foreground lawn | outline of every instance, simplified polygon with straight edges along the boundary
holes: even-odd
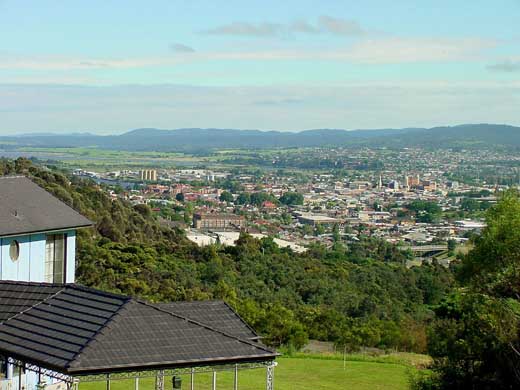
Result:
[[[275,390],[319,390],[330,389],[373,390],[381,389],[390,390],[403,390],[408,389],[408,374],[415,369],[408,365],[391,362],[361,361],[347,361],[345,370],[341,360],[316,358],[283,358],[278,358],[278,366],[275,370]],[[265,390],[265,370],[248,370],[239,372],[239,390]],[[217,389],[233,390],[233,373],[219,372],[217,376]],[[204,373],[195,375],[195,390],[211,390],[212,375]],[[119,390],[134,389],[134,381],[112,381],[110,390]],[[105,382],[80,384],[80,390],[106,390]],[[154,379],[141,379],[139,390],[154,390]],[[182,389],[190,389],[189,377],[183,377]],[[171,389],[171,378],[165,378],[165,389]]]

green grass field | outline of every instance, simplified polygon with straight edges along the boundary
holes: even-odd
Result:
[[[409,375],[416,370],[412,365],[404,361],[395,359],[373,359],[347,360],[345,370],[342,360],[316,357],[305,358],[301,357],[284,358],[278,358],[278,366],[275,370],[275,390],[314,390],[337,389],[362,390],[403,390],[408,388]],[[265,369],[239,371],[239,390],[265,390]],[[233,373],[220,371],[217,375],[217,389],[227,390],[233,389]],[[211,390],[212,373],[195,374],[195,390]],[[125,390],[134,388],[133,380],[127,381],[112,381],[111,390]],[[80,384],[79,390],[102,390],[106,388],[103,382]],[[154,378],[140,379],[139,390],[154,390]],[[182,389],[190,389],[189,377],[184,376]],[[171,378],[166,378],[165,389],[171,389]]]

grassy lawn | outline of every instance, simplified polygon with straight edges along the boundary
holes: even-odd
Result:
[[[379,389],[392,390],[403,390],[408,388],[408,373],[416,369],[405,363],[398,363],[393,361],[385,362],[370,359],[350,360],[346,362],[346,369],[344,369],[342,360],[315,357],[307,358],[299,357],[287,358],[283,357],[278,359],[278,366],[275,370],[275,390],[317,390],[332,389],[375,390]],[[265,369],[239,371],[239,390],[265,390]],[[218,372],[217,377],[217,389],[233,389],[233,373],[225,372]],[[196,390],[211,390],[212,373],[205,373],[195,375]],[[119,390],[134,389],[134,381],[112,381],[111,390]],[[79,390],[102,390],[106,388],[104,383],[80,383]],[[154,379],[141,379],[139,390],[154,390]],[[189,377],[183,377],[182,389],[190,389]],[[171,378],[166,378],[165,389],[171,389]]]

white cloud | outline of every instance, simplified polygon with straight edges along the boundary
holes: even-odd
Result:
[[[304,20],[295,20],[289,27],[289,31],[296,33],[300,33],[315,34],[320,33],[320,32],[319,28]]]
[[[359,24],[359,23],[353,20],[348,20],[339,18],[335,18],[328,16],[321,16],[319,19],[318,24],[322,31],[325,31],[333,34],[349,36],[356,36],[365,34],[366,32]]]
[[[234,22],[230,24],[219,26],[202,32],[213,35],[221,35],[259,37],[265,37],[286,36],[292,33],[299,33],[310,34],[327,33],[335,35],[348,36],[359,36],[365,34],[366,30],[361,27],[357,21],[332,17],[324,15],[319,17],[317,23],[315,24],[303,19],[296,20],[289,24],[266,23]]]
[[[32,57],[22,58],[0,58],[0,69],[29,70],[55,70],[60,71],[82,69],[119,68],[127,68],[153,66],[157,63],[157,59],[148,58],[128,59],[92,58],[77,58],[55,57]]]
[[[196,52],[190,51],[186,48],[177,47],[178,55],[174,57],[136,58],[123,59],[103,58],[7,58],[0,60],[0,69],[25,70],[54,70],[58,71],[73,70],[140,68],[159,66],[173,66],[180,63],[193,62],[202,62],[224,60],[272,61],[287,60],[317,60],[377,64],[427,62],[473,60],[483,60],[486,50],[496,47],[497,42],[478,38],[458,39],[447,39],[425,38],[421,39],[397,38],[384,38],[362,40],[341,48],[326,50],[311,49],[307,50],[251,50],[228,52]],[[507,63],[495,66],[496,70],[510,71],[515,69],[516,63]]]
[[[492,71],[501,72],[511,73],[514,72],[520,72],[520,60],[516,61],[510,60],[506,60],[504,61],[495,63],[487,66],[487,69]]]
[[[198,87],[170,85],[97,87],[32,85],[0,85],[0,102],[3,131],[19,132],[44,131],[121,131],[141,127],[178,128],[185,127],[255,128],[264,129],[298,130],[312,128],[364,128],[432,126],[447,124],[486,122],[520,124],[517,108],[520,104],[520,82],[452,83],[432,81],[417,83],[359,83],[333,87],[280,86],[276,87]]]
[[[195,49],[189,46],[179,43],[171,43],[169,47],[171,51],[175,52],[186,53],[191,53],[195,52]]]
[[[226,53],[210,53],[201,55],[201,58],[255,60],[322,60],[339,61],[355,63],[385,64],[394,63],[435,62],[442,61],[481,60],[487,50],[498,46],[496,41],[477,38],[447,39],[429,38],[399,38],[364,39],[347,46],[326,50],[287,50],[253,51]]]
[[[350,51],[344,52],[344,58],[355,62],[368,63],[394,63],[427,62],[446,61],[476,59],[481,56],[485,50],[493,48],[497,46],[497,42],[492,40],[477,38],[390,38],[364,40],[354,44]]]
[[[211,29],[204,31],[204,33],[212,35],[220,35],[243,36],[263,37],[270,36],[276,36],[283,30],[283,26],[279,24],[267,23],[262,23],[256,24],[245,22],[233,22],[233,23],[226,25],[221,26]]]

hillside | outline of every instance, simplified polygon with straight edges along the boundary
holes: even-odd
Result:
[[[469,124],[450,127],[437,127],[429,129],[414,128],[401,129],[355,130],[350,131],[335,129],[320,129],[295,132],[221,129],[202,129],[196,128],[188,129],[162,130],[150,128],[133,130],[120,135],[99,136],[86,133],[82,134],[54,135],[48,134],[42,135],[38,134],[18,136],[0,137],[0,143],[3,148],[32,147],[95,147],[107,149],[135,151],[195,151],[228,148],[262,148],[295,147],[358,146],[385,147],[433,147],[440,148],[463,147],[467,148],[496,146],[520,148],[520,127],[489,124]]]
[[[243,317],[265,336],[265,342],[273,346],[290,345],[299,348],[310,338],[334,342],[355,349],[362,345],[422,352],[426,346],[426,323],[433,313],[429,307],[438,304],[450,289],[453,279],[450,271],[439,265],[424,266],[408,269],[402,265],[406,258],[402,251],[382,241],[367,237],[356,244],[332,249],[316,246],[304,254],[295,254],[289,249],[280,249],[268,238],[257,240],[246,234],[241,236],[235,247],[211,246],[200,248],[189,242],[181,232],[159,226],[151,209],[145,205],[133,205],[118,199],[112,200],[94,183],[69,177],[67,173],[35,166],[26,159],[11,160],[0,159],[0,174],[24,174],[97,223],[96,227],[78,232],[77,279],[80,283],[110,291],[143,297],[153,301],[224,299],[236,308]]]

